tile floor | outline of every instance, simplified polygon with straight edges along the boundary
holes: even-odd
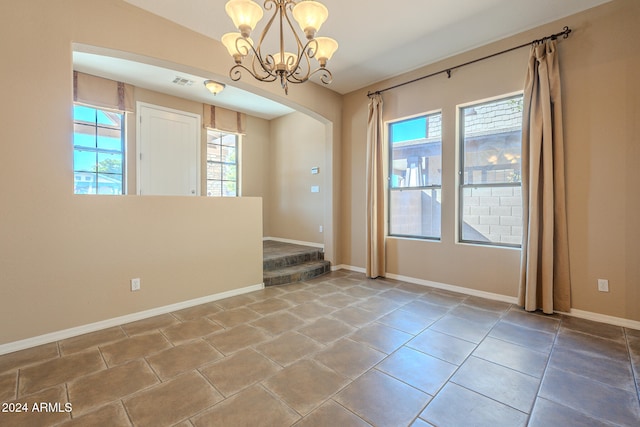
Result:
[[[13,403],[27,404],[30,413],[0,413],[0,425],[149,426],[453,426],[640,426],[640,331],[566,317],[526,313],[512,305],[391,280],[368,280],[362,274],[340,271],[306,282],[270,288],[34,348],[0,356],[0,400],[5,411],[17,408]],[[33,412],[33,404],[50,403],[49,412]],[[68,402],[72,412],[64,411]]]

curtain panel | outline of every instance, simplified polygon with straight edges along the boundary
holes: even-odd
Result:
[[[74,102],[101,108],[126,112],[134,112],[134,99],[133,86],[125,83],[107,79],[96,76],[74,71],[73,76]]]
[[[384,213],[385,199],[385,146],[382,113],[383,102],[380,94],[371,95],[369,106],[367,137],[366,180],[366,206],[367,214],[366,247],[367,253],[366,276],[371,278],[382,277],[386,275],[385,232],[385,217]]]
[[[246,120],[246,114],[207,104],[203,104],[203,126],[206,128],[214,129],[226,132],[241,134],[245,134]]]
[[[525,81],[522,142],[523,236],[519,296],[519,303],[528,311],[539,309],[548,314],[558,311],[566,312],[570,311],[570,278],[566,212],[564,156],[561,89],[556,40],[549,41],[532,46],[527,74]]]

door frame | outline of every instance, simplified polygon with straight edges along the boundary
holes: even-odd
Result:
[[[136,194],[141,196],[141,166],[141,146],[142,140],[141,111],[143,107],[194,118],[196,119],[196,127],[195,131],[196,137],[196,193],[194,196],[200,196],[202,184],[201,174],[202,150],[202,117],[198,114],[162,106],[140,101],[136,101],[136,163]]]

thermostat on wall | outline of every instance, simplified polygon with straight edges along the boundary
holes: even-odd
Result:
[[[319,173],[319,167],[314,167],[312,168],[311,169],[311,174],[315,174],[314,175]]]

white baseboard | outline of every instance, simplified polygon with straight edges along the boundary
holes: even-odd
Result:
[[[557,312],[559,313],[570,316],[598,322],[605,323],[632,329],[640,330],[640,321],[636,321],[628,319],[611,316],[602,314],[585,311],[571,308],[569,313],[561,312]]]
[[[263,237],[263,241],[269,240],[281,242],[286,243],[294,244],[319,248],[323,250],[324,250],[324,244],[320,243],[310,242],[301,241],[288,239],[272,237]]]
[[[364,274],[367,270],[364,268],[355,267],[347,265],[342,264],[337,266],[332,266],[332,271],[335,271],[343,269]]]
[[[420,279],[388,273],[386,277],[397,280],[429,287],[455,292],[503,302],[514,304],[518,303],[518,298],[505,295],[481,291],[463,287]]]
[[[54,332],[30,338],[0,345],[0,355],[9,353],[45,344],[120,325],[175,311],[210,302],[259,290],[264,289],[264,284],[258,284],[215,294],[169,305],[126,315],[93,323]]]
[[[518,305],[518,298],[499,294],[492,293],[436,282],[388,273],[387,277],[393,279],[400,280],[406,282],[460,293],[514,304]],[[575,317],[632,329],[640,330],[640,321],[631,320],[572,308],[569,313],[563,312],[557,312],[557,313]],[[338,265],[335,269],[344,269],[365,274],[365,269],[363,268],[346,265]]]

